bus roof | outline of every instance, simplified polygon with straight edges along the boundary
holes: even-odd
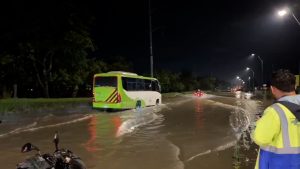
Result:
[[[138,74],[129,72],[121,71],[109,71],[111,72],[103,73],[95,74],[94,77],[101,76],[117,76],[128,77],[139,78],[143,79],[147,79],[158,80],[155,78],[149,77],[139,76]]]

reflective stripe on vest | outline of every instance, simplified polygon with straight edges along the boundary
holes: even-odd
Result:
[[[273,104],[272,106],[276,111],[280,118],[281,123],[281,127],[283,139],[283,148],[278,148],[273,146],[269,146],[261,147],[261,149],[278,154],[300,154],[300,147],[291,147],[290,142],[289,134],[288,129],[288,122],[285,113],[281,107],[277,104]]]

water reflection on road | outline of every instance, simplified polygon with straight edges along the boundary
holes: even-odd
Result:
[[[52,137],[54,131],[59,130],[61,138],[61,146],[71,149],[83,159],[89,169],[160,169],[177,169],[220,168],[224,169],[235,168],[253,168],[254,160],[244,152],[251,151],[250,146],[249,133],[254,124],[255,114],[262,109],[257,101],[239,99],[227,97],[207,96],[207,98],[195,98],[191,96],[179,96],[181,97],[166,99],[164,105],[153,107],[148,107],[139,111],[133,110],[128,110],[121,112],[108,113],[104,112],[90,112],[70,114],[65,116],[61,114],[47,115],[37,120],[36,116],[24,121],[24,124],[19,123],[17,133],[7,122],[6,128],[0,129],[0,154],[6,154],[0,156],[0,162],[4,164],[3,168],[14,168],[16,163],[24,159],[26,155],[19,153],[21,145],[26,142],[32,142],[45,151],[51,152],[53,150]],[[34,125],[28,126],[29,121],[35,121]]]

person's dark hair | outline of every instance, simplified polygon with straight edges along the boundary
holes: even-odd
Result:
[[[281,69],[274,72],[273,72],[271,81],[271,85],[284,92],[290,92],[295,91],[295,76],[288,70]]]

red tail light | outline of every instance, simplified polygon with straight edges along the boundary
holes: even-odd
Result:
[[[118,92],[117,97],[117,103],[120,103],[122,100],[121,96]]]

